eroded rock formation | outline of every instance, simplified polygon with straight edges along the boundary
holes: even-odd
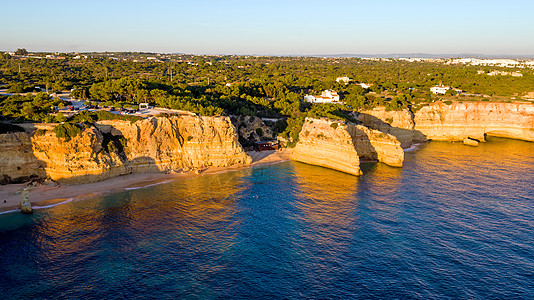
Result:
[[[310,164],[323,166],[355,175],[361,175],[360,165],[360,159],[373,160],[377,160],[392,166],[401,167],[404,159],[404,153],[398,140],[392,135],[348,122],[337,121],[333,121],[326,119],[315,119],[307,118],[299,135],[299,141],[292,153],[292,159]]]
[[[454,102],[450,105],[440,102],[433,103],[420,109],[415,114],[415,129],[425,135],[427,138],[436,140],[459,141],[469,138],[484,140],[485,134],[490,135],[525,140],[530,141],[534,141],[534,105],[529,103],[510,103],[488,102],[481,101],[479,102]]]
[[[23,132],[14,132],[12,133],[0,134],[0,183],[4,184],[9,183],[15,183],[21,181],[26,181],[30,176],[43,177],[45,176],[44,164],[39,162],[34,155],[33,152],[30,134]]]
[[[85,128],[82,133],[68,140],[57,136],[50,128],[31,133],[12,133],[0,136],[0,145],[9,151],[0,154],[0,170],[11,176],[26,176],[36,173],[43,178],[48,177],[54,180],[73,184],[93,182],[124,174],[143,172],[153,172],[185,169],[187,170],[215,166],[223,167],[235,164],[248,164],[252,159],[245,153],[237,140],[236,132],[228,117],[211,117],[184,116],[178,117],[145,119],[132,123],[124,121],[107,121]]]
[[[379,131],[393,135],[400,141],[403,148],[406,148],[415,142],[423,142],[427,140],[423,134],[415,129],[414,115],[408,108],[400,111],[388,111],[383,107],[378,107],[372,110],[361,111],[357,119],[366,126]]]
[[[398,139],[394,135],[375,130],[362,125],[356,125],[348,122],[347,128],[353,140],[353,143],[358,154],[361,158],[369,160],[376,160],[395,167],[402,167],[404,159],[404,152]]]
[[[293,150],[291,155],[291,159],[309,164],[322,166],[358,176],[361,175],[359,156],[353,144],[353,140],[344,123],[335,122],[325,119],[316,119],[306,118],[299,136],[299,141]]]
[[[275,138],[275,136],[271,128],[265,124],[261,118],[252,116],[234,116],[231,120],[234,125],[237,129],[238,134],[239,138],[239,142],[245,147],[252,146],[254,142],[258,141],[267,140],[271,140]]]

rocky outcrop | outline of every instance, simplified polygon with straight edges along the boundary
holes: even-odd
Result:
[[[104,137],[100,131],[94,127],[88,127],[80,134],[67,141],[65,138],[58,138],[53,131],[48,131],[39,134],[35,134],[32,139],[33,152],[38,161],[42,162],[45,166],[46,176],[56,181],[60,181],[75,184],[80,183],[93,182],[128,173],[125,162],[119,155],[118,150],[109,152],[108,147],[104,148]]]
[[[267,140],[271,140],[275,138],[274,134],[271,128],[265,124],[261,118],[252,116],[234,116],[231,120],[234,125],[238,130],[239,142],[244,146],[251,146],[254,142],[258,141]]]
[[[371,129],[365,126],[348,123],[347,125],[347,129],[352,138],[356,150],[360,158],[368,160],[376,160],[395,167],[402,167],[404,159],[404,152],[399,141],[395,136],[376,130]]]
[[[244,152],[238,141],[235,129],[228,117],[211,117],[184,116],[168,118],[154,118],[138,121],[133,124],[123,121],[112,121],[100,122],[99,126],[105,132],[104,126],[109,126],[111,135],[125,138],[127,142],[125,153],[135,171],[151,171],[155,170],[164,171],[183,168],[193,169],[214,166],[227,166],[235,164],[247,164],[251,162],[251,158]]]
[[[415,113],[415,130],[419,131],[424,134],[427,138],[436,140],[459,141],[469,138],[484,140],[485,135],[490,135],[525,140],[530,141],[534,141],[534,105],[530,103],[511,103],[489,102],[482,101],[478,102],[453,102],[449,105],[442,102],[436,102],[422,108]]]
[[[358,120],[366,126],[379,131],[393,135],[400,141],[403,148],[406,148],[415,142],[423,142],[427,140],[423,134],[415,129],[414,115],[408,108],[400,111],[389,111],[384,107],[378,107],[374,109],[362,111],[358,114]]]
[[[36,172],[43,178],[48,177],[53,180],[71,184],[94,182],[125,174],[143,172],[159,172],[196,169],[214,166],[222,167],[237,164],[248,164],[252,159],[245,153],[237,140],[236,132],[228,117],[212,117],[182,116],[178,117],[145,119],[132,123],[124,121],[109,121],[101,122],[95,126],[86,126],[80,134],[68,140],[57,136],[52,130],[54,125],[28,133],[12,133],[0,137],[0,145],[9,150],[5,153],[0,153],[1,170],[11,176],[18,175],[27,176]]]
[[[361,175],[359,156],[353,144],[353,140],[344,123],[331,121],[326,119],[316,119],[306,118],[299,136],[299,141],[293,150],[291,155],[291,159],[309,164],[321,166],[333,169],[358,176]]]
[[[13,133],[0,134],[0,182],[4,184],[9,183],[16,183],[22,181],[26,181],[30,176],[39,177],[44,177],[45,175],[44,164],[38,161],[34,155],[33,152],[30,134],[23,132],[11,132]]]
[[[475,146],[475,147],[479,145],[479,141],[478,141],[474,139],[469,138],[465,138],[463,141],[463,144],[470,146]]]
[[[20,208],[22,213],[29,214],[33,213],[33,209],[30,201],[29,200],[29,189],[26,187],[21,193],[21,197]]]
[[[486,135],[505,137],[530,141],[534,141],[534,105],[530,103],[508,103],[483,101],[475,102],[454,102],[447,104],[440,101],[428,105],[421,108],[414,114],[408,109],[400,111],[388,111],[383,107],[378,107],[372,110],[361,111],[358,116],[358,120],[368,127],[396,136],[401,142],[403,149],[415,142],[422,142],[428,139],[452,141],[462,141],[467,138],[484,140]]]
[[[361,175],[360,165],[360,159],[371,160],[377,160],[392,166],[401,167],[404,159],[404,153],[399,141],[392,135],[368,128],[364,126],[348,122],[338,121],[333,121],[326,119],[315,119],[307,118],[299,135],[299,141],[292,153],[291,157],[292,159],[310,164],[323,166],[355,175]]]

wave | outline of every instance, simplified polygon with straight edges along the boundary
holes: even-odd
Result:
[[[14,210],[4,211],[0,212],[0,215],[5,214],[17,212],[21,212],[21,211],[20,209],[16,209]]]
[[[423,143],[416,143],[412,144],[409,148],[404,149],[404,152],[412,152],[418,150],[419,148],[422,144]]]
[[[124,190],[135,190],[149,187],[154,186],[171,182],[173,180],[168,180],[160,182],[159,182],[147,185],[135,187],[132,187],[124,188]]]
[[[70,198],[64,201],[48,205],[42,206],[35,206],[31,207],[35,210],[38,209],[42,209],[54,207],[59,205],[69,203],[73,201],[74,199],[75,198]]]

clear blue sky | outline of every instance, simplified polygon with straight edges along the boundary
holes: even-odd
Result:
[[[28,51],[140,51],[171,53],[176,52],[198,54],[254,54],[281,55],[410,53],[419,52],[439,54],[471,53],[494,54],[534,54],[534,0],[482,1],[409,1],[351,1],[345,0],[323,1],[308,0],[222,1],[193,0],[189,1],[113,1],[61,1],[57,0],[31,1],[5,1],[2,5],[2,16],[0,20],[0,50],[14,50],[25,47]]]

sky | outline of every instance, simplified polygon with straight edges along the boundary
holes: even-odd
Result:
[[[441,1],[379,0],[375,1],[343,0],[325,1],[305,0],[272,0],[180,1],[96,0],[90,1],[28,0],[24,1],[7,1],[2,4],[2,16],[0,20],[0,50],[10,51],[25,47],[29,52],[53,52],[130,51],[169,53],[208,54],[282,55],[386,54],[391,53],[414,53],[447,54],[473,53],[491,55],[534,55],[534,0],[482,1]]]

